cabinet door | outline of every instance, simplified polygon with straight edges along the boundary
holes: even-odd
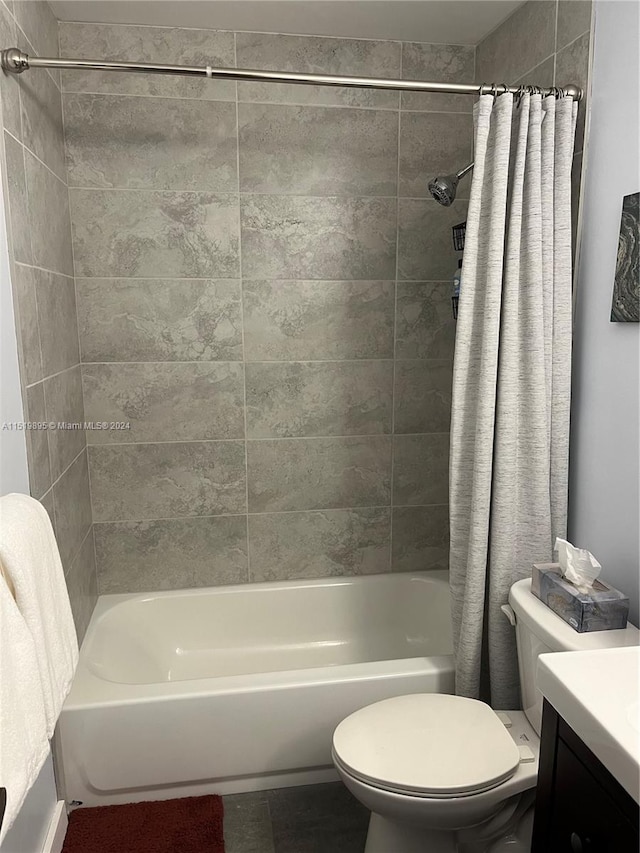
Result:
[[[608,793],[563,741],[559,738],[557,748],[555,782],[550,829],[550,849],[555,853],[638,853],[638,839],[633,827]]]

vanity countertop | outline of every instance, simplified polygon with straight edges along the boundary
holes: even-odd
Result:
[[[636,802],[640,802],[640,646],[543,654],[538,658],[537,683],[542,693],[586,745],[593,752]]]

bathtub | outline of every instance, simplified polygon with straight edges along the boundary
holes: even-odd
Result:
[[[78,670],[60,718],[56,740],[57,763],[67,801],[88,806],[213,793],[234,793],[337,779],[330,758],[332,732],[338,723],[354,710],[381,699],[412,692],[453,692],[453,666],[447,573],[437,572],[254,584],[168,592],[100,596],[81,649]]]

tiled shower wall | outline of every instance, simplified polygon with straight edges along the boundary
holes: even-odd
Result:
[[[59,76],[42,70],[17,77],[0,74],[2,131],[0,171],[3,175],[13,296],[25,417],[31,422],[83,424],[83,408],[69,208],[62,126],[62,112]],[[96,579],[85,433],[80,429],[40,429],[27,432],[27,448],[31,494],[47,508],[57,536],[78,635],[81,640],[96,599]],[[31,54],[58,55],[58,24],[45,2],[24,2],[0,3],[0,47],[17,46]]]
[[[128,428],[87,432],[99,586],[102,593],[281,579],[421,569],[446,566],[448,434],[454,325],[451,318],[450,281],[458,260],[451,243],[451,226],[465,219],[468,182],[461,185],[460,200],[447,210],[426,197],[429,177],[464,166],[470,159],[472,98],[263,84],[75,72],[62,77],[85,410],[87,421],[130,424]],[[60,24],[61,52],[99,57],[459,81],[474,79],[473,47],[89,24]]]

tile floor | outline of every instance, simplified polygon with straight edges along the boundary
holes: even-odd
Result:
[[[369,813],[340,782],[317,785],[224,796],[225,820],[225,841],[226,853],[362,853],[365,845]]]

